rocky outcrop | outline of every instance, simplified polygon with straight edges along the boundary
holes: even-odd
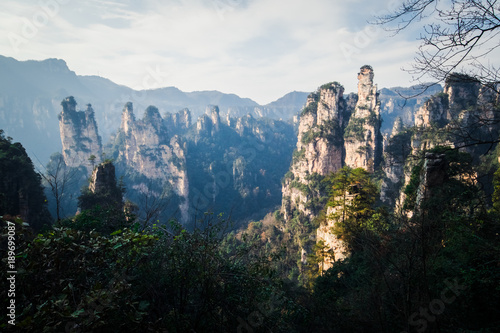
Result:
[[[207,106],[206,110],[204,114],[198,118],[196,126],[196,137],[195,141],[198,141],[201,137],[205,137],[209,136],[214,137],[218,132],[219,134],[221,124],[219,112],[219,108],[216,106]]]
[[[152,181],[170,185],[174,192],[181,198],[179,207],[182,222],[188,220],[188,203],[189,187],[186,169],[186,160],[184,144],[180,138],[176,135],[169,137],[167,128],[156,107],[151,106],[147,108],[142,119],[138,120],[134,117],[133,106],[129,101],[123,109],[121,127],[117,136],[118,160],[121,164],[125,165],[126,169],[139,174]]]
[[[191,125],[191,115],[190,111],[186,108],[174,114],[174,126],[179,129],[188,129]]]
[[[118,208],[123,207],[122,198],[122,194],[117,184],[116,180],[115,167],[112,163],[108,161],[100,164],[95,167],[90,178],[89,191],[94,194],[105,194],[106,200],[115,204],[119,206]],[[89,207],[82,207],[82,209],[86,209]]]
[[[338,83],[334,82],[321,86],[317,92],[310,94],[300,117],[297,146],[288,177],[285,177],[282,190],[283,196],[282,211],[286,220],[293,216],[293,210],[297,209],[309,219],[315,217],[315,212],[309,208],[306,208],[306,203],[311,199],[304,187],[309,184],[312,175],[325,176],[340,169],[343,164],[343,150],[342,135],[345,124],[348,120],[350,111],[343,96],[344,88]]]
[[[382,153],[382,139],[380,131],[380,102],[378,98],[377,86],[373,84],[373,69],[369,66],[362,66],[358,75],[358,100],[344,135],[345,143],[345,164],[350,167],[355,168],[361,167],[372,173],[377,168],[381,161]]]
[[[390,136],[385,141],[382,169],[384,176],[381,186],[380,198],[383,203],[390,207],[394,207],[398,201],[400,189],[404,185],[405,173],[405,163],[407,158],[411,152],[411,132],[404,128],[402,118],[397,118],[395,122]]]
[[[76,108],[77,103],[71,95],[61,102],[63,110],[59,115],[59,125],[62,144],[62,150],[65,164],[69,167],[74,167],[85,166],[90,174],[93,166],[89,161],[90,156],[95,156],[94,162],[100,162],[102,154],[102,147],[101,138],[98,134],[98,130],[94,115],[94,111],[89,103],[85,111],[77,111]]]
[[[267,126],[271,126],[273,127],[276,125],[277,121],[269,119],[264,122],[256,119],[251,115],[249,114],[233,120],[228,120],[230,125],[234,123],[234,128],[240,137],[253,137],[257,138],[260,142],[264,142],[268,141],[268,137],[270,133],[267,130]]]
[[[439,158],[428,152],[438,146],[445,146],[459,149],[459,151],[469,153],[475,161],[479,163],[479,156],[486,153],[492,147],[488,145],[480,145],[476,143],[487,142],[493,142],[498,139],[499,134],[498,121],[498,112],[494,111],[499,99],[499,94],[489,87],[482,87],[475,79],[463,74],[452,74],[446,79],[443,92],[430,97],[415,114],[415,127],[412,134],[409,138],[410,146],[402,145],[406,151],[410,150],[412,156],[417,157],[409,159],[400,152],[398,156],[405,162],[404,168],[405,172],[399,170],[394,173],[394,167],[388,167],[390,161],[386,155],[384,172],[389,179],[398,177],[405,180],[401,184],[409,184],[411,172],[418,163],[419,159],[424,159],[425,163],[424,168],[425,170],[421,184],[433,183],[431,175],[435,174],[436,181],[440,179],[440,174],[432,165],[441,163]],[[398,195],[392,195],[399,198],[398,202],[389,203],[397,209],[402,208],[401,203],[405,202],[406,196],[401,190]],[[429,186],[420,185],[419,193],[421,197]]]
[[[419,187],[417,191],[416,202],[416,210],[423,201],[431,197],[433,187],[441,185],[444,181],[446,177],[446,169],[447,165],[445,157],[445,154],[426,153],[422,170],[420,177],[420,183]]]
[[[424,102],[434,95],[443,91],[442,87],[438,84],[422,84],[406,88],[402,87],[384,88],[378,90],[379,95],[378,97],[381,103],[381,117],[383,121],[381,125],[381,132],[389,135],[396,119],[400,118],[405,126],[410,127],[414,125],[416,112],[420,109]]]
[[[170,136],[176,135],[180,135],[185,134],[191,125],[191,112],[186,108],[185,108],[173,114],[168,112],[164,115],[163,120],[165,126]]]
[[[301,253],[309,254],[313,243],[322,242],[328,252],[332,252],[333,256],[326,265],[331,265],[332,261],[339,260],[345,257],[345,245],[330,232],[336,222],[335,218],[330,218],[331,212],[326,212],[327,217],[317,230],[310,230],[305,226],[310,225],[324,207],[329,193],[321,186],[323,178],[346,165],[354,168],[361,167],[371,172],[380,164],[382,153],[382,137],[380,131],[380,103],[378,99],[377,87],[373,84],[373,69],[369,66],[362,66],[358,75],[358,94],[344,95],[344,88],[337,82],[327,83],[308,96],[306,105],[301,114],[298,129],[298,140],[291,167],[283,181],[282,191],[283,197],[281,210],[286,223],[294,221],[304,226],[298,239]],[[307,255],[302,255],[303,263]]]
[[[333,263],[345,259],[348,255],[348,250],[345,244],[342,240],[338,239],[331,231],[337,221],[335,219],[327,218],[325,223],[321,224],[318,228],[316,232],[316,238],[318,242],[322,241],[324,246],[330,254],[329,256],[325,256],[324,261],[322,267],[324,271],[332,267]],[[328,206],[326,214],[327,216],[331,216],[335,212],[335,208]],[[349,200],[352,198],[348,197],[347,199]]]

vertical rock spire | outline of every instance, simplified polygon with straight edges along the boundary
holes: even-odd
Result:
[[[63,109],[59,116],[59,125],[63,151],[62,149],[65,164],[70,167],[74,167],[85,166],[90,174],[92,166],[89,162],[89,158],[94,155],[99,163],[102,155],[102,147],[101,138],[98,134],[97,124],[94,117],[94,111],[89,103],[85,111],[76,111],[77,104],[72,95],[64,99],[61,103]]]
[[[356,104],[354,112],[351,117],[344,134],[345,144],[345,164],[350,167],[355,168],[361,167],[372,173],[380,163],[382,152],[382,139],[380,131],[380,102],[377,91],[377,86],[373,84],[373,80],[374,74],[371,66],[366,65],[361,67],[358,76],[358,100]]]

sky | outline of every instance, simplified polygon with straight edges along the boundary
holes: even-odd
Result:
[[[400,69],[410,66],[419,44],[416,32],[409,29],[396,36],[369,22],[377,15],[388,13],[399,1],[391,0],[368,1],[364,0],[173,0],[116,1],[95,0],[1,0],[0,5],[0,54],[20,60],[58,58],[66,61],[69,68],[79,75],[98,75],[135,89],[149,89],[174,86],[184,91],[217,90],[253,99],[260,104],[266,104],[292,91],[313,91],[324,83],[337,81],[344,85],[346,92],[357,92],[357,72],[361,66],[368,64],[374,68],[375,80],[379,87],[409,86],[415,83],[410,75]]]

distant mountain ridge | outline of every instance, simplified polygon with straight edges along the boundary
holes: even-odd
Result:
[[[55,59],[19,61],[13,58],[0,56],[0,128],[4,129],[7,135],[15,136],[17,140],[23,143],[31,156],[35,155],[44,165],[52,153],[61,149],[57,116],[60,111],[60,102],[69,95],[84,105],[77,105],[77,109],[85,109],[84,104],[90,103],[95,111],[99,131],[105,141],[120,126],[120,119],[125,103],[133,102],[138,113],[142,113],[150,105],[156,106],[162,114],[173,113],[185,108],[190,110],[194,119],[203,114],[207,105],[218,105],[222,116],[229,114],[233,117],[239,117],[250,113],[256,117],[265,116],[274,119],[291,119],[293,115],[298,113],[305,102],[299,99],[308,93],[299,93],[298,98],[278,101],[262,106],[248,98],[242,98],[234,94],[228,94],[217,91],[203,91],[185,92],[173,87],[137,91],[98,76],[81,76],[70,70],[64,60]]]
[[[24,145],[29,154],[44,165],[52,153],[61,150],[57,117],[60,111],[60,101],[68,96],[72,96],[83,105],[76,106],[80,110],[84,110],[86,104],[92,104],[100,134],[105,142],[116,131],[120,124],[120,119],[125,103],[132,102],[138,114],[142,114],[148,106],[153,105],[158,108],[161,114],[174,113],[188,107],[194,120],[203,114],[207,105],[218,105],[222,118],[229,117],[238,118],[249,114],[256,118],[265,117],[277,120],[291,121],[300,111],[306,102],[309,92],[291,92],[266,105],[261,105],[248,98],[242,98],[234,94],[228,94],[217,91],[204,91],[184,92],[175,87],[170,87],[139,91],[115,83],[108,79],[97,76],[81,76],[70,70],[64,60],[54,59],[21,61],[0,55],[0,128],[4,129],[6,134],[15,137]],[[389,132],[396,117],[401,117],[407,126],[413,123],[414,114],[426,99],[442,88],[438,85],[421,95],[406,100],[397,93],[413,95],[411,88],[380,88],[381,114],[383,119],[382,132]]]

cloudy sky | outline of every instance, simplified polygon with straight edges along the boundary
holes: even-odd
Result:
[[[312,91],[322,84],[331,81],[338,81],[344,85],[347,92],[356,91],[356,74],[362,65],[371,64],[375,71],[375,82],[381,87],[412,85],[411,76],[400,69],[409,65],[413,59],[418,44],[416,32],[409,30],[395,37],[378,27],[367,23],[375,14],[386,14],[394,0],[369,1],[365,0],[334,1],[330,0],[132,0],[121,1],[89,0],[84,1],[68,0],[1,0],[0,5],[0,54],[21,60],[55,58],[64,59],[71,70],[80,75],[98,75],[136,89],[149,89],[174,85],[183,91],[216,90],[251,98],[264,105],[291,91]]]

